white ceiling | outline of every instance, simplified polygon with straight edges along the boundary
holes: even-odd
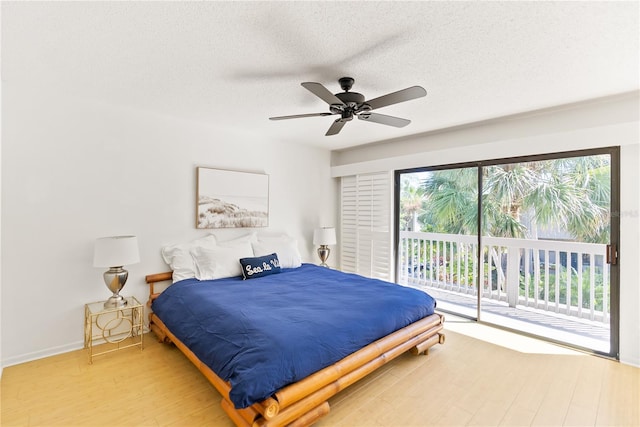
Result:
[[[336,149],[639,89],[639,2],[507,2],[96,2],[2,3],[2,79],[4,85],[39,87],[97,101],[255,132],[255,137]],[[356,120],[347,124],[338,136],[323,136],[335,117],[317,117],[283,121],[269,121],[270,116],[325,112],[329,106],[299,85],[305,81],[320,82],[333,92],[339,92],[338,77],[355,77],[354,89],[369,99],[414,85],[424,86],[428,97],[386,107],[378,112],[410,119],[413,123],[401,129]]]

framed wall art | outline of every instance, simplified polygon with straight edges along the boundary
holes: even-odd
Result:
[[[200,229],[223,228],[268,227],[269,199],[269,175],[263,174],[198,167],[197,171],[196,208],[196,227]]]

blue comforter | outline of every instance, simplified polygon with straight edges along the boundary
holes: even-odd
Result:
[[[179,340],[189,347],[199,359],[207,365],[221,378],[231,384],[230,398],[237,408],[243,408],[270,396],[279,389],[334,363],[376,340],[433,313],[436,300],[422,291],[308,264],[295,269],[284,269],[281,273],[243,281],[241,277],[205,281],[189,279],[174,283],[153,302],[153,310]]]

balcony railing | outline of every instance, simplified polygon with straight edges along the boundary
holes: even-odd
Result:
[[[399,282],[407,285],[441,289],[477,297],[478,276],[482,298],[503,302],[512,307],[523,306],[598,322],[608,325],[610,313],[609,300],[609,266],[606,262],[606,245],[574,242],[487,237],[482,237],[481,263],[478,267],[477,236],[402,231],[400,237]]]

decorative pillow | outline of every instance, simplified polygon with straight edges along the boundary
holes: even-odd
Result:
[[[264,256],[273,253],[277,253],[281,268],[296,268],[301,266],[301,256],[298,250],[297,241],[289,236],[285,236],[280,238],[270,238],[252,243],[253,251],[255,256]]]
[[[196,273],[195,277],[199,280],[210,280],[229,277],[234,277],[242,275],[241,267],[238,262],[239,258],[249,257],[253,255],[251,245],[247,242],[243,245],[239,245],[229,247],[220,245],[212,248],[197,247],[191,250],[192,255],[196,265]]]
[[[272,274],[280,273],[281,269],[278,258],[277,253],[272,253],[272,254],[260,257],[242,258],[239,261],[242,268],[242,272],[244,280],[261,277]]]
[[[170,245],[163,247],[161,252],[164,260],[170,267],[173,272],[173,283],[184,279],[196,277],[196,269],[197,269],[190,251],[194,248],[198,247],[209,248],[215,247],[217,243],[216,237],[212,234],[200,238],[186,243]]]

